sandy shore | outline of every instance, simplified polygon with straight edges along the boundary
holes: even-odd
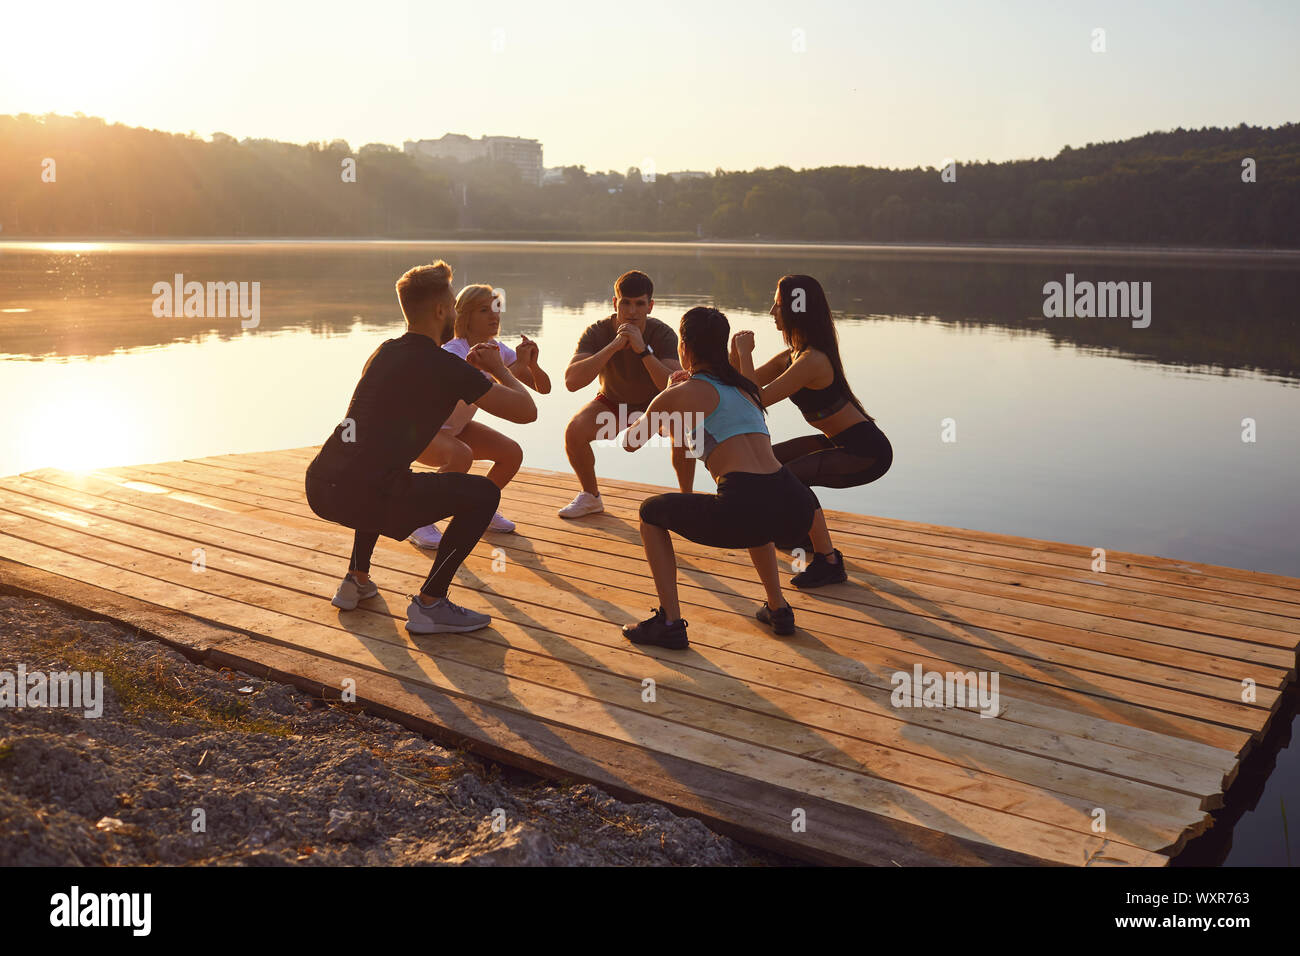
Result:
[[[559,785],[447,748],[351,705],[314,699],[292,687],[194,664],[174,650],[132,630],[46,601],[8,592],[0,585],[0,672],[102,671],[102,716],[86,716],[80,708],[0,708],[0,865],[140,865],[163,864],[316,865],[781,865],[793,862],[716,834],[701,822],[652,803],[624,804],[589,784]]]

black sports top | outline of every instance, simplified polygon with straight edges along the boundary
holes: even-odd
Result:
[[[791,401],[799,408],[806,421],[812,422],[832,416],[850,402],[847,385],[842,381],[837,379],[825,388],[819,389],[801,388],[790,396]],[[792,360],[787,352],[787,369],[792,364]]]

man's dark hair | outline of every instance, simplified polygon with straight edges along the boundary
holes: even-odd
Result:
[[[653,283],[649,276],[642,272],[635,270],[623,273],[617,280],[614,287],[616,296],[620,298],[634,298],[644,295],[649,299],[653,297]]]

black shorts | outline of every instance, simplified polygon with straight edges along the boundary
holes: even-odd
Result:
[[[786,468],[769,474],[731,472],[718,479],[717,494],[665,493],[645,499],[640,506],[640,516],[643,521],[676,533],[693,542],[713,547],[748,548],[774,543],[784,548],[801,545],[810,529],[815,511],[820,507],[815,495]]]
[[[833,488],[855,487],[873,482],[885,474],[892,465],[893,453],[889,440],[873,421],[863,421],[844,429],[831,438],[821,434],[808,435],[773,444],[773,454],[806,485]]]
[[[408,471],[382,482],[369,481],[361,483],[313,474],[309,467],[305,483],[307,501],[313,512],[321,518],[355,530],[376,532],[398,541],[404,540],[416,529],[462,512],[486,510],[489,519],[499,504],[500,492],[492,481],[483,476],[457,473],[415,473]]]

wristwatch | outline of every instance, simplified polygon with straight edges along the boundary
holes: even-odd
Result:
[[[643,352],[633,353],[639,358],[643,358],[647,355],[652,355],[654,354],[652,349],[648,344]]]

